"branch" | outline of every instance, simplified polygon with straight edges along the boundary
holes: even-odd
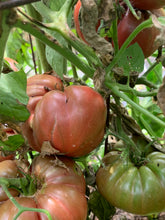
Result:
[[[8,9],[11,8],[23,5],[28,4],[39,1],[42,1],[40,0],[7,0],[3,2],[0,2],[0,10]]]

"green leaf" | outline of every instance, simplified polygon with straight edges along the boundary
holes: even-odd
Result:
[[[3,149],[5,151],[14,151],[16,150],[23,145],[24,141],[24,138],[20,135],[12,135],[14,136],[10,136],[9,135],[8,140],[4,141],[4,142],[0,140],[0,145]]]
[[[157,85],[163,84],[161,83],[163,82],[162,75],[162,71],[163,73],[162,68],[162,64],[160,63],[156,65],[149,74],[148,73],[146,78],[151,82]]]
[[[122,55],[119,61],[118,60],[118,65],[124,69],[124,74],[127,75],[128,75],[130,71],[142,72],[144,68],[144,56],[142,50],[138,44],[136,43],[127,48]]]
[[[116,211],[114,207],[108,203],[108,201],[103,198],[105,197],[101,197],[103,196],[97,191],[95,191],[91,193],[89,197],[88,206],[91,211],[100,219],[103,220],[107,220],[111,219],[111,218],[115,213]]]
[[[26,77],[25,73],[21,70],[18,72],[12,72],[8,74],[1,74],[0,81],[0,119],[6,120],[19,121],[26,121],[29,116],[29,112],[26,107],[29,98],[26,93]]]

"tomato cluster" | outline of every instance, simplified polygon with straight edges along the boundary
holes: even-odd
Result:
[[[127,7],[123,1],[119,1],[122,6],[124,6],[124,14],[122,14],[122,18],[118,20],[118,25],[117,29],[118,35],[118,42],[119,48],[120,48],[129,36],[135,29],[136,27],[149,18],[151,14],[153,14],[158,17],[161,16],[165,16],[164,10],[160,8],[165,7],[165,3],[164,0],[158,0],[160,1],[155,0],[151,1],[149,0],[144,2],[143,0],[140,1],[136,0],[132,0],[131,2],[135,9],[135,11],[140,11],[140,19],[137,19],[131,12],[129,8],[127,8]],[[135,43],[136,42],[138,43],[142,50],[144,54],[145,58],[146,58],[153,54],[153,52],[161,45],[158,43],[156,43],[156,37],[159,35],[160,31],[154,26],[145,29],[138,34],[130,44],[130,45]],[[76,5],[74,11],[74,17],[75,27],[78,35],[84,42],[88,44],[82,32],[80,23],[81,1],[79,0]],[[98,24],[96,28],[96,32],[100,21],[101,20],[98,20]],[[111,42],[111,38],[105,38]],[[149,10],[151,11],[146,11]],[[112,43],[113,45],[113,40]]]
[[[70,157],[79,157],[87,154],[100,145],[104,135],[106,118],[106,105],[102,96],[93,89],[87,86],[76,85],[64,86],[62,80],[58,77],[45,74],[40,75],[35,75],[27,79],[27,93],[29,97],[29,101],[27,107],[30,113],[30,116],[27,121],[21,124],[22,132],[27,142],[31,149],[42,153],[41,156],[35,157],[31,166],[29,175],[37,180],[37,191],[28,197],[25,195],[18,196],[19,192],[17,189],[9,189],[9,191],[15,198],[19,204],[26,207],[37,208],[48,210],[53,220],[59,219],[64,220],[72,219],[75,220],[86,220],[87,214],[87,201],[85,196],[86,188],[85,180],[83,174],[80,169]],[[0,187],[0,200],[2,203],[0,206],[0,219],[13,219],[18,211],[16,206],[10,200]],[[14,160],[8,160],[5,157],[5,161],[0,162],[0,177],[13,178],[20,177]],[[44,213],[30,211],[32,212],[23,212],[18,219],[48,219]],[[60,154],[64,156],[56,156]],[[6,163],[5,168],[3,163]]]
[[[93,89],[87,86],[73,85],[64,88],[59,78],[47,75],[37,75],[29,78],[27,82],[27,93],[30,97],[28,105],[28,108],[31,114],[28,120],[23,126],[23,132],[29,143],[32,149],[42,152],[45,144],[50,145],[54,150],[67,156],[76,157],[82,156],[87,154],[97,147],[98,147],[103,138],[106,118],[106,105],[102,96]]]

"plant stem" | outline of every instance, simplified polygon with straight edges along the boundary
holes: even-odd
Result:
[[[121,98],[128,103],[138,111],[141,113],[142,113],[148,117],[156,123],[160,125],[160,126],[165,128],[165,122],[164,122],[152,114],[141,106],[137,104],[133,101],[126,95],[124,93],[120,92],[118,87],[117,87],[115,83],[105,82],[105,85],[117,96]]]
[[[48,62],[46,58],[45,51],[45,46],[41,41],[36,38],[35,39],[36,49],[40,63],[41,63],[42,70],[45,72],[47,72],[51,70],[52,69]],[[40,15],[31,4],[27,5],[26,4],[26,9],[28,14],[35,19],[40,20],[41,22],[41,18]]]
[[[2,71],[3,62],[4,54],[6,46],[6,45],[10,31],[12,27],[12,26],[6,23],[7,20],[13,11],[5,10],[4,11],[0,11],[0,75]]]
[[[144,92],[138,91],[126,85],[118,84],[117,85],[118,89],[121,91],[131,93],[136,96],[143,97],[153,96],[157,95],[158,89],[152,90],[151,92],[147,91]]]
[[[12,8],[23,5],[33,3],[31,2],[36,2],[41,0],[6,0],[2,2],[0,2],[0,10],[2,10]]]
[[[4,191],[13,204],[18,208],[18,212],[14,218],[13,220],[16,220],[22,213],[26,211],[41,212],[47,215],[48,219],[48,220],[52,220],[52,218],[50,214],[47,210],[34,208],[24,207],[17,202],[16,200],[11,194],[8,189],[6,185],[6,183],[5,183],[1,184],[1,185]]]
[[[95,70],[85,63],[80,60],[78,56],[77,56],[71,51],[66,47],[61,45],[59,42],[50,35],[41,30],[36,26],[35,25],[28,22],[23,21],[18,19],[14,26],[20,28],[25,31],[29,33],[53,49],[54,49],[68,60],[76,66],[89,77],[92,78],[93,75]]]
[[[156,62],[151,65],[150,66],[147,70],[147,71],[142,75],[146,77],[155,67],[157,64],[158,66],[158,62]],[[148,59],[148,61],[149,61],[149,60]]]
[[[158,89],[158,86],[155,84],[154,84],[148,80],[147,79],[146,77],[142,76],[143,77],[139,77],[136,82],[136,84],[143,84],[150,88]]]
[[[134,9],[129,0],[124,0],[124,1],[127,5],[131,12],[138,21],[140,18],[136,13],[135,9]]]
[[[110,73],[112,69],[118,61],[120,58],[122,54],[131,42],[137,35],[138,34],[144,29],[150,27],[153,23],[152,24],[152,20],[150,17],[149,19],[143,22],[139,25],[136,28],[129,36],[123,44],[119,51],[116,55],[113,60],[110,64],[106,69],[106,73],[108,74]]]
[[[161,82],[162,84],[162,76],[160,76],[159,72],[155,69],[154,68],[160,63],[156,62],[153,64],[152,63],[149,59],[147,59],[149,64],[150,64],[150,68],[149,68],[147,72],[146,70],[145,76],[149,73],[149,69],[150,71],[153,70],[160,84]]]
[[[113,21],[112,21],[113,35],[112,36],[114,44],[114,48],[115,54],[117,54],[119,50],[118,40],[117,25],[117,18]]]

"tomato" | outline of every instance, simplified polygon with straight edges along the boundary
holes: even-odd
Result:
[[[98,189],[103,196],[114,206],[124,210],[128,212],[137,214],[142,215],[146,215],[158,213],[165,211],[165,154],[160,152],[152,152],[147,155],[144,162],[141,166],[137,167],[129,160],[127,161],[123,159],[118,151],[112,151],[107,154],[103,159],[103,166],[99,168],[99,169],[96,175],[96,181]]]
[[[19,172],[15,161],[13,160],[7,160],[7,157],[6,160],[0,162],[0,177],[9,178],[17,178],[17,177],[19,174]],[[1,186],[0,187],[0,202],[4,201],[8,199],[7,195],[6,195]],[[11,188],[10,190],[9,188],[10,193],[14,196],[18,195],[19,194],[16,190]]]
[[[146,10],[156,9],[161,8],[165,6],[165,0],[144,0],[146,1],[142,0],[130,0],[131,4],[135,7],[139,9]]]
[[[34,195],[29,198],[23,196],[15,199],[22,205],[29,207],[40,208],[45,209],[49,211],[51,215],[53,220],[58,220],[56,219],[65,220],[86,220],[87,214],[87,201],[85,197],[85,192],[86,186],[84,177],[80,169],[72,159],[64,157],[55,158],[53,157],[42,157],[38,156],[40,157],[35,158],[32,164],[32,175],[35,175],[38,181],[38,190]],[[0,219],[13,219],[17,212],[17,210],[13,204],[9,199],[0,206]],[[30,212],[26,212],[20,215],[19,220],[33,219],[38,220],[43,219],[41,220],[47,219],[46,215],[42,213]]]
[[[30,124],[32,125],[33,135],[29,138],[33,139],[33,143],[32,148],[38,151],[41,151],[42,146],[45,141],[49,141],[53,148],[62,153],[68,156],[74,157],[78,157],[89,153],[99,145],[103,138],[106,119],[106,105],[104,100],[101,95],[91,88],[87,86],[79,86],[73,85],[65,88],[63,92],[58,90],[54,91],[51,91],[44,95],[42,99],[38,103],[35,109],[34,116]]]
[[[118,40],[119,48],[120,48],[128,37],[134,30],[136,27],[144,21],[148,19],[150,15],[149,14],[147,11],[141,11],[141,19],[139,20],[136,19],[130,11],[128,8],[124,16],[121,20],[118,25]],[[137,42],[143,51],[145,58],[146,58],[153,54],[153,52],[161,45],[158,45],[155,41],[160,32],[155,26],[152,26],[152,27],[145,29],[138,34],[133,40],[131,43],[131,44],[135,44],[133,43]],[[160,14],[164,15],[164,14],[163,10],[160,10],[159,13]],[[158,13],[157,10],[156,13]]]

